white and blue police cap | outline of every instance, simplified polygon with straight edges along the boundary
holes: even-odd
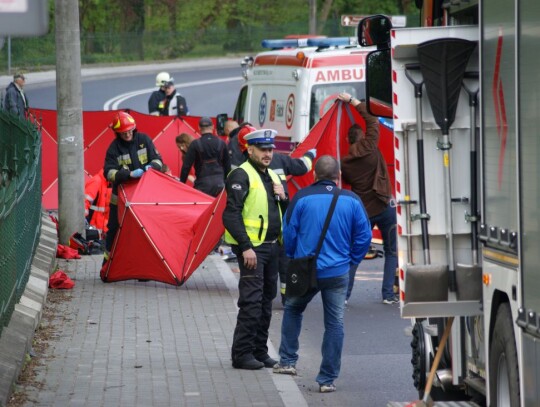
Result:
[[[248,145],[252,145],[261,148],[270,148],[275,149],[274,141],[277,131],[272,129],[261,129],[252,132],[248,134],[244,137]]]

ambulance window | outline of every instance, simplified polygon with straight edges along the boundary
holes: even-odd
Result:
[[[245,116],[245,110],[246,106],[247,94],[248,87],[244,86],[240,91],[233,116],[233,119],[239,123],[240,123],[244,122]]]
[[[341,92],[345,92],[350,94],[354,97],[361,100],[365,99],[365,82],[351,82],[347,83],[338,83],[319,85],[313,86],[311,93],[310,112],[310,122],[309,126],[311,129],[330,108]]]

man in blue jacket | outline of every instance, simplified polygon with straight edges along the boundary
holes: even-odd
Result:
[[[319,373],[316,379],[321,393],[333,392],[336,388],[334,382],[339,374],[344,336],[343,319],[348,282],[350,265],[360,262],[369,249],[371,238],[371,227],[363,205],[357,195],[349,191],[341,190],[317,261],[317,288],[310,291],[301,297],[286,297],[281,333],[281,344],[279,350],[280,362],[273,367],[274,373],[295,375],[298,358],[299,338],[301,330],[302,314],[313,297],[320,291],[323,303],[325,331],[322,346],[322,360]],[[315,166],[315,183],[297,193],[288,208],[283,221],[283,236],[287,257],[299,258],[314,254],[340,176],[339,165],[335,158],[327,155],[320,157]]]

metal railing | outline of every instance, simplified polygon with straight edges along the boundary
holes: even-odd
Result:
[[[15,306],[19,301],[29,279],[31,264],[39,240],[41,223],[41,135],[39,124],[31,117],[27,120],[0,110],[0,335],[2,330],[9,322]]]

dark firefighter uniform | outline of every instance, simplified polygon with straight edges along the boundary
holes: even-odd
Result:
[[[224,141],[210,133],[205,133],[200,138],[192,141],[183,159],[183,164],[180,177],[180,182],[186,183],[191,167],[194,166],[196,179],[194,184],[194,188],[214,197],[218,195],[224,188],[226,177],[230,170],[230,159],[227,147]]]
[[[112,183],[112,190],[108,228],[109,229],[106,238],[106,255],[110,252],[118,227],[118,189],[119,185],[129,180],[131,171],[138,169],[144,169],[149,165],[156,170],[160,171],[162,167],[162,160],[160,155],[149,136],[142,133],[138,133],[135,129],[132,141],[126,142],[118,137],[112,142],[107,151],[105,160],[104,173],[108,181]]]
[[[269,361],[267,342],[272,310],[272,300],[276,297],[277,287],[279,240],[281,236],[281,220],[287,203],[276,199],[273,190],[273,184],[279,184],[280,180],[277,174],[269,169],[262,172],[249,160],[230,173],[226,181],[227,205],[223,215],[223,223],[226,229],[225,240],[239,259],[240,277],[239,282],[238,317],[233,339],[232,352],[233,367],[244,368],[243,363],[253,357],[260,362]],[[251,248],[255,251],[257,258],[257,265],[255,269],[249,269],[244,266],[242,253]]]

